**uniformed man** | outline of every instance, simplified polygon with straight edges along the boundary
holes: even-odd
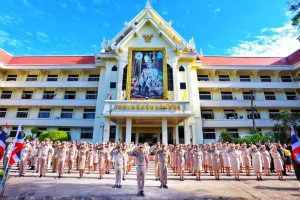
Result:
[[[52,150],[53,152],[52,159],[48,159],[50,160],[49,162],[53,161],[52,162],[52,173],[56,173],[57,171],[57,156],[58,148],[60,147],[61,143],[58,141],[54,143],[53,146]],[[49,166],[49,163],[48,164]]]
[[[31,146],[29,142],[26,142],[25,146],[24,144],[24,147],[21,152],[21,157],[19,165],[19,176],[24,176],[26,172],[28,165],[27,166],[29,156],[30,154],[30,150]]]
[[[68,159],[68,171],[69,175],[70,173],[74,167],[75,162],[76,160],[77,154],[77,150],[76,143],[74,142],[72,142],[69,149],[68,157],[67,161]]]
[[[107,153],[108,153],[105,147],[104,148],[104,143],[102,143],[98,148],[98,159],[99,175],[99,179],[103,179],[103,178],[105,167],[107,157]]]
[[[158,150],[157,153],[159,161],[160,176],[160,180],[161,184],[159,188],[168,188],[167,183],[167,169],[169,164],[170,158],[170,154],[168,150],[167,149],[165,144],[163,144],[161,149]]]
[[[48,139],[45,139],[44,143],[42,143],[39,149],[38,156],[39,154],[39,165],[40,179],[43,175],[45,177],[47,169],[47,162],[49,158],[50,156],[51,158],[52,148],[50,145],[50,139],[46,138]]]
[[[114,184],[113,188],[119,188],[123,187],[121,185],[122,175],[124,159],[124,156],[120,145],[119,145],[111,151],[111,159],[114,160],[114,166],[116,179],[115,182],[115,186]]]
[[[64,140],[59,147],[57,149],[57,164],[58,178],[61,178],[63,174],[65,169],[66,161],[68,154],[68,146],[67,148],[66,143]]]
[[[34,140],[32,141],[31,142],[30,157],[31,163],[30,161],[31,166],[30,166],[31,168],[29,169],[34,170],[38,169],[37,168],[38,156],[38,145],[36,141]]]
[[[12,141],[7,147],[5,152],[5,156],[3,160],[3,166],[7,167],[5,166],[8,164],[10,156],[11,156],[11,153],[15,143],[15,142],[14,138]]]
[[[137,188],[139,192],[138,192],[137,196],[141,196],[143,197],[145,196],[144,192],[145,174],[148,168],[148,159],[144,151],[144,147],[145,146],[141,145],[137,148],[136,148],[132,151],[131,156],[134,156],[136,161],[136,165],[137,181]]]
[[[156,180],[159,180],[159,175],[160,177],[159,172],[160,172],[159,165],[159,159],[157,153],[157,152],[160,148],[160,144],[159,142],[157,143],[149,150],[154,154],[155,158],[155,176]]]

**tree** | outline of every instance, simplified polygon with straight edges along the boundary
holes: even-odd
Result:
[[[49,131],[46,131],[41,133],[38,138],[39,138],[40,141],[44,141],[47,137],[48,138],[53,141],[55,142],[58,141],[70,141],[71,139],[70,135],[66,132],[64,131],[60,131],[53,130]]]
[[[277,132],[276,136],[275,134],[275,139],[280,142],[285,143],[290,142],[290,138],[291,139],[289,134],[290,126],[291,125],[295,127],[297,127],[298,126],[297,121],[300,117],[299,115],[293,114],[286,111],[284,111],[280,113],[280,114],[273,117],[272,118],[272,119],[275,123],[273,130]]]
[[[290,10],[292,13],[293,14],[292,23],[293,26],[299,26],[300,24],[300,0],[292,0],[294,1],[290,2]]]

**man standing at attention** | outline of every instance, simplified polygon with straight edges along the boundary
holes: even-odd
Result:
[[[157,151],[157,154],[159,159],[160,179],[161,184],[159,188],[163,188],[162,187],[167,189],[168,188],[167,183],[167,170],[170,158],[170,154],[168,150],[167,151],[166,146],[167,145],[163,144],[161,149]]]
[[[122,173],[124,160],[124,155],[123,153],[120,145],[119,145],[111,151],[111,159],[114,160],[115,172],[116,179],[115,182],[115,186],[112,188],[121,188]]]
[[[130,155],[136,157],[136,164],[137,182],[137,187],[139,192],[138,192],[137,196],[140,196],[145,197],[144,190],[145,174],[148,168],[148,159],[143,145],[138,146],[140,147],[134,149]]]

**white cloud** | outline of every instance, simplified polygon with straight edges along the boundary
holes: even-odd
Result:
[[[43,32],[38,32],[40,31],[36,32],[37,39],[41,42],[44,43],[49,42],[49,38],[47,34]]]
[[[222,10],[220,8],[216,8],[215,10],[214,8],[214,13],[216,14],[220,12]]]
[[[281,57],[282,56],[284,57],[289,55],[300,48],[300,43],[297,39],[299,32],[296,28],[289,24],[285,24],[284,26],[275,28],[269,28],[269,27],[261,29],[261,35],[256,36],[253,40],[246,41],[246,40],[241,41],[235,46],[226,50],[226,53],[235,56],[272,56],[276,57],[277,56]]]
[[[0,46],[8,45],[9,46],[16,47],[20,47],[24,45],[19,41],[11,36],[8,32],[2,31],[0,29]]]

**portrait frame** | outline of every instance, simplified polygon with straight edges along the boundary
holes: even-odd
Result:
[[[163,96],[161,99],[155,98],[150,98],[148,99],[157,100],[167,100],[168,98],[168,89],[167,70],[167,62],[166,49],[164,48],[135,48],[131,47],[129,48],[128,49],[128,64],[127,71],[126,90],[126,96],[127,100],[135,99],[140,100],[142,99],[140,98],[132,98],[131,93],[132,73],[132,67],[133,53],[137,51],[143,52],[152,51],[161,51],[163,56],[163,61],[162,65],[163,69],[163,92]]]

